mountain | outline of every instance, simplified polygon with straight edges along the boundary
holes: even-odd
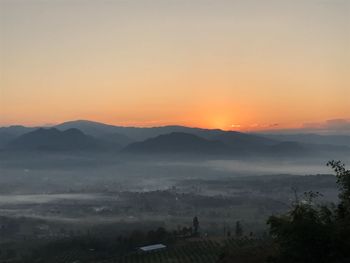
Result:
[[[350,136],[346,135],[325,135],[313,134],[309,133],[311,134],[256,134],[258,135],[267,138],[275,140],[284,141],[293,141],[301,143],[320,144],[336,145],[341,146],[346,146],[350,147]]]
[[[162,135],[140,142],[136,142],[129,145],[122,151],[132,153],[142,153],[153,154],[168,153],[185,153],[208,154],[221,154],[230,152],[230,148],[221,142],[217,141],[211,141],[192,134],[185,133],[179,132],[174,132]]]
[[[181,126],[146,127],[124,127],[83,120],[67,122],[57,125],[51,129],[42,129],[19,126],[13,126],[0,128],[0,148],[15,149],[66,149],[85,150],[118,149],[125,147],[124,151],[131,152],[198,152],[217,154],[217,153],[259,155],[301,155],[307,153],[326,153],[334,155],[333,153],[350,153],[350,136],[307,134],[250,134],[233,131],[225,131],[217,129],[206,129]]]
[[[107,134],[111,134],[117,132],[116,126],[106,124],[102,123],[84,120],[76,120],[78,121],[73,121],[65,122],[61,124],[54,126],[54,128],[55,128],[62,131],[70,129],[78,129],[85,133],[85,134],[90,135],[95,137],[99,137]]]
[[[78,129],[85,133],[85,134],[93,136],[97,138],[111,143],[115,143],[123,147],[135,141],[125,134],[118,133],[121,127],[106,124],[102,123],[84,120],[73,121],[65,122],[54,127],[60,130],[74,129]]]
[[[11,134],[11,136],[19,136],[34,130],[38,128],[36,127],[27,127],[19,125],[15,125],[11,126],[5,127],[0,127],[0,134],[4,133],[9,134]]]
[[[233,148],[237,150],[242,150],[246,151],[248,150],[252,151],[263,150],[270,146],[277,144],[279,141],[259,136],[242,133],[233,131],[228,131],[214,136],[213,136],[209,139],[220,141]]]
[[[116,148],[118,147],[116,144],[110,145],[102,141],[86,135],[78,129],[70,129],[63,131],[61,131],[55,128],[44,129],[43,127],[38,129],[22,135],[7,144],[6,149],[15,150],[37,150],[60,151],[84,151],[99,150],[103,150],[114,147]]]
[[[0,127],[0,149],[5,147],[9,142],[13,140],[17,137],[28,132],[35,130],[37,128],[23,127],[25,126],[16,125],[18,126]]]
[[[274,155],[281,156],[294,156],[298,155],[301,156],[309,153],[313,150],[309,146],[296,142],[290,142],[286,141],[288,142],[280,142],[274,145],[269,146],[267,153]]]
[[[326,154],[334,155],[334,153],[350,153],[350,148],[346,147],[323,145],[307,144],[295,142],[284,142],[268,139],[262,137],[235,132],[227,132],[223,134],[212,136],[210,140],[198,136],[193,134],[177,132],[165,134],[139,142],[131,143],[121,151],[128,153],[147,154],[187,154],[189,153],[203,155],[220,155],[248,157],[248,156],[265,157],[280,157],[311,156],[309,155],[318,156]]]
[[[16,138],[16,136],[10,133],[3,131],[4,132],[0,132],[0,149],[4,147],[12,140]]]
[[[160,135],[172,133],[185,133],[189,134],[196,135],[203,138],[208,139],[213,136],[219,134],[224,133],[224,131],[216,129],[206,129],[187,127],[183,126],[171,125],[173,126],[151,127],[144,128],[134,127],[119,127],[119,133],[123,133],[137,141],[140,141],[158,136]]]
[[[123,147],[124,147],[136,141],[127,136],[123,134],[117,133],[110,133],[112,134],[108,134],[100,136],[98,138],[105,141],[105,142],[114,143],[115,143]]]
[[[54,127],[60,130],[65,130],[71,128],[75,128],[79,129],[85,133],[92,136],[106,140],[111,141],[116,141],[124,145],[128,141],[130,142],[141,141],[161,135],[176,132],[188,133],[200,136],[201,137],[209,139],[212,136],[224,133],[224,131],[216,129],[214,130],[208,129],[194,128],[182,126],[172,125],[174,126],[151,127],[128,127],[108,125],[106,124],[84,120],[80,120],[76,121],[72,121],[63,123]]]

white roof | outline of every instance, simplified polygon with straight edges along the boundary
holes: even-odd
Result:
[[[149,251],[161,249],[166,248],[166,246],[162,244],[153,244],[155,245],[144,246],[139,248],[140,250],[145,251]]]

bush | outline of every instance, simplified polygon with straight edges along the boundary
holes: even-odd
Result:
[[[332,167],[336,174],[339,191],[339,202],[337,205],[325,206],[317,205],[314,201],[320,195],[317,193],[309,192],[304,194],[304,196],[300,201],[297,197],[292,208],[287,214],[280,216],[271,216],[268,221],[270,228],[270,233],[274,239],[278,249],[278,254],[275,259],[276,262],[296,262],[301,263],[306,262],[311,263],[316,262],[320,263],[339,262],[350,262],[350,254],[349,250],[350,246],[350,171],[345,169],[345,165],[338,161],[331,161],[327,165]]]

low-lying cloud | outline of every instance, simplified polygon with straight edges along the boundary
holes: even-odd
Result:
[[[333,134],[338,133],[350,133],[350,119],[332,119],[324,122],[316,123],[306,123],[302,126],[301,130],[311,131],[315,131],[317,132]]]

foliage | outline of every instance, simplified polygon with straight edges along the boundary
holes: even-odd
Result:
[[[243,229],[241,224],[240,221],[238,221],[236,222],[235,233],[236,237],[241,237],[243,234]]]
[[[278,251],[277,262],[306,262],[310,263],[315,262],[349,262],[350,256],[349,247],[350,249],[350,171],[345,169],[345,165],[338,161],[332,161],[327,164],[336,172],[337,183],[339,187],[339,201],[338,205],[332,205],[328,206],[316,204],[315,200],[319,195],[319,193],[307,192],[302,199],[296,198],[292,208],[287,214],[280,216],[271,216],[268,221],[270,228],[270,232],[278,247]]]
[[[196,236],[198,235],[199,221],[197,216],[196,215],[193,219],[193,228],[194,230],[193,235]]]

